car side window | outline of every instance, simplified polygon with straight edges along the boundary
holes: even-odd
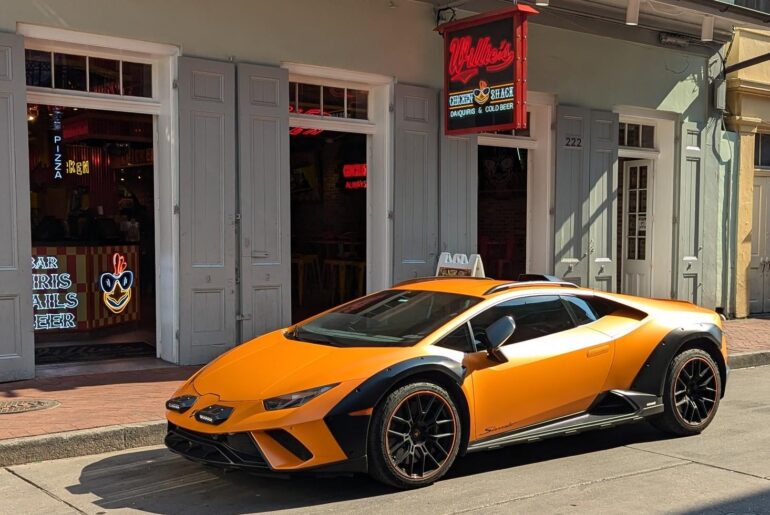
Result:
[[[578,325],[588,324],[595,321],[599,318],[593,308],[586,299],[579,297],[568,295],[562,297],[572,314],[573,314]]]
[[[464,324],[446,336],[434,345],[466,353],[475,352],[475,347],[470,337],[467,324]]]
[[[565,305],[558,295],[542,295],[515,299],[493,306],[473,319],[471,323],[473,333],[479,348],[485,348],[487,344],[485,329],[491,324],[503,316],[508,315],[512,316],[516,324],[516,329],[507,344],[515,343],[545,336],[567,330],[576,327]]]

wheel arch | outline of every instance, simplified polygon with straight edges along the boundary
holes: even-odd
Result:
[[[721,351],[722,331],[716,324],[697,324],[690,326],[677,328],[668,333],[656,346],[648,357],[632,383],[631,390],[658,395],[662,395],[669,366],[674,357],[686,350],[696,348],[701,349],[708,353],[718,365],[722,386],[721,396],[724,396],[727,374],[727,365]]]
[[[423,380],[434,382],[446,389],[456,404],[461,417],[462,431],[461,453],[467,448],[467,440],[470,430],[470,417],[468,403],[461,386],[465,378],[465,370],[461,363],[444,356],[422,356],[403,361],[390,366],[367,379],[344,398],[330,411],[324,419],[331,432],[349,459],[358,459],[367,455],[372,414],[365,416],[350,416],[351,413],[375,410],[392,391],[408,383]]]

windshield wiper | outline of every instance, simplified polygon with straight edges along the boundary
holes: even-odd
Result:
[[[288,337],[295,340],[300,341],[311,343],[331,344],[334,345],[337,343],[325,336],[324,336],[317,333],[304,330],[301,331],[308,335],[313,335],[311,336],[303,336],[300,332],[300,327],[296,326],[293,331],[286,333]]]

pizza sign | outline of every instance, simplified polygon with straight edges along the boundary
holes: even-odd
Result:
[[[446,134],[462,134],[526,128],[526,89],[527,17],[538,12],[527,5],[517,5],[512,7],[444,24],[437,28],[444,38],[445,82],[444,93]]]

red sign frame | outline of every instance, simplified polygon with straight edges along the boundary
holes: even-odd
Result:
[[[443,24],[435,29],[444,37],[444,132],[448,135],[459,135],[493,131],[521,129],[526,128],[527,122],[526,102],[527,90],[527,18],[539,12],[528,5],[516,5]],[[458,94],[473,98],[476,103],[480,97],[483,103],[488,103],[490,88],[462,91],[458,93],[456,88],[465,86],[471,78],[493,74],[497,79],[510,73],[511,79],[502,86],[513,85],[512,117],[500,123],[484,122],[480,125],[464,123],[465,127],[453,128],[450,118],[450,96],[457,98]],[[484,28],[499,29],[502,22],[507,20],[512,24],[513,42],[502,39],[498,45],[490,45],[490,37],[478,37],[474,42],[471,34],[484,34]],[[467,117],[474,119],[494,117],[471,102],[472,109],[479,111]],[[457,58],[458,47],[463,43],[464,56]],[[509,91],[499,87],[497,92],[502,96],[508,95]],[[452,35],[463,34],[464,42],[458,42]],[[481,78],[479,89],[488,84]],[[510,104],[503,99],[498,103]],[[454,44],[454,52],[449,48]],[[469,37],[473,43],[468,45]]]

